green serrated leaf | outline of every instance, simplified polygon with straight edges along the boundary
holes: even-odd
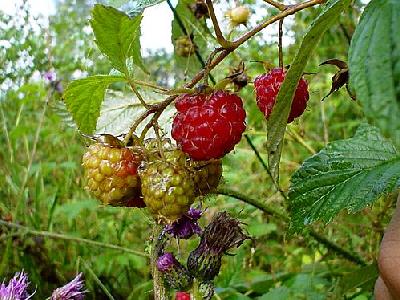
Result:
[[[97,120],[100,114],[100,109],[104,99],[105,91],[110,84],[116,82],[123,81],[125,77],[117,76],[98,75],[72,81],[68,86],[64,94],[64,99],[68,109],[79,129],[84,133],[91,134],[96,128]]]
[[[351,0],[332,0],[327,3],[321,13],[313,23],[304,38],[295,58],[290,67],[279,91],[273,111],[267,122],[268,128],[268,141],[267,145],[269,165],[274,178],[277,182],[279,179],[279,163],[281,155],[282,143],[292,102],[297,85],[303,73],[309,58],[312,54],[326,30],[334,25],[341,13],[349,4]]]
[[[400,26],[400,2],[396,0],[372,0],[366,8],[354,33],[349,51],[349,59],[350,85],[355,91],[357,99],[361,102],[366,116],[372,123],[380,128],[385,136],[391,137],[396,145],[400,146],[400,36],[398,33]]]
[[[122,12],[112,7],[111,7],[98,4],[94,6],[92,13],[92,18],[90,22],[96,39],[96,43],[102,53],[106,55],[114,68],[129,76],[127,65],[127,59],[131,59],[134,64],[145,70],[141,55],[140,38],[140,24],[142,19],[141,15],[131,18]]]
[[[298,231],[305,225],[317,220],[328,222],[341,210],[347,208],[351,213],[360,210],[377,200],[382,194],[390,192],[400,186],[400,157],[393,144],[383,138],[377,128],[364,124],[357,131],[354,137],[346,140],[341,140],[330,143],[327,147],[305,161],[292,177],[289,192],[289,203],[291,214],[291,227],[292,231]]]

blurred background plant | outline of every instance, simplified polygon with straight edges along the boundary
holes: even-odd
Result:
[[[93,3],[86,1],[54,1],[55,13],[47,17],[30,14],[35,1],[15,1],[18,8],[12,16],[0,10],[0,125],[1,131],[0,166],[0,277],[9,279],[16,271],[25,270],[36,289],[35,298],[43,299],[78,271],[86,274],[87,299],[149,299],[153,290],[148,265],[146,240],[150,235],[151,217],[139,209],[101,207],[83,188],[80,161],[86,145],[73,126],[63,104],[60,91],[71,80],[85,75],[108,74],[110,67],[95,46],[88,20]],[[226,210],[247,224],[248,233],[256,239],[251,243],[246,243],[232,256],[224,258],[222,271],[216,282],[216,299],[329,299],[370,299],[377,272],[374,264],[384,227],[390,217],[393,201],[380,201],[356,215],[341,214],[329,225],[312,225],[316,231],[352,252],[358,253],[365,262],[364,266],[339,257],[335,252],[307,236],[287,236],[287,220],[268,215],[255,207],[228,196],[217,195],[207,198],[205,217],[200,223],[206,224],[217,211]],[[286,192],[292,174],[306,158],[318,151],[330,141],[351,137],[364,118],[358,103],[351,100],[343,88],[321,103],[321,99],[330,91],[331,77],[336,70],[333,66],[317,66],[329,58],[346,59],[350,39],[364,4],[354,0],[352,7],[340,19],[340,24],[326,33],[307,67],[310,95],[308,109],[301,119],[289,125],[281,167],[281,186]],[[254,100],[254,87],[250,84],[239,92],[245,103],[248,117],[247,139],[243,139],[234,152],[224,158],[223,186],[264,203],[268,207],[284,212],[288,205],[277,191],[248,141],[258,150],[260,157],[266,160],[266,123]],[[243,60],[249,77],[253,79],[264,71],[260,60],[278,65],[277,29],[277,25],[267,34],[258,35],[225,60],[212,74],[219,80],[227,76],[231,67]],[[197,70],[191,64],[193,57],[177,59],[168,48],[143,52],[146,66],[150,74],[140,73],[144,80],[150,77],[161,86],[172,87]],[[307,28],[321,8],[310,8],[285,21],[284,63],[291,61]],[[250,6],[253,12],[249,27],[265,16],[277,13],[276,9],[261,1],[246,0],[242,3]],[[206,35],[199,42],[200,52],[215,45],[204,28],[198,28]],[[222,12],[236,4],[229,2],[216,4]],[[234,37],[245,31],[241,25],[230,33]],[[181,249],[194,248],[194,241],[179,245]],[[112,88],[123,97],[125,91],[117,85]],[[48,71],[53,78],[45,78]],[[155,21],[153,26],[164,26]],[[119,114],[132,113],[121,110]],[[174,22],[172,29],[178,30]]]

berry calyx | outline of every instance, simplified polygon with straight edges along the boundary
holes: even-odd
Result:
[[[277,94],[278,94],[281,85],[285,78],[286,74],[286,70],[279,68],[273,68],[269,73],[260,75],[255,79],[254,83],[256,94],[257,104],[262,113],[265,115],[266,119],[268,119],[272,111],[275,104]],[[288,118],[287,123],[291,123],[294,119],[302,115],[306,108],[308,99],[309,99],[308,86],[307,81],[301,78],[296,89],[291,108]]]
[[[140,161],[140,157],[127,148],[112,147],[106,144],[96,143],[89,147],[87,152],[83,156],[82,162],[87,180],[86,188],[105,205],[124,206],[128,205],[142,207],[143,205],[137,200],[140,195],[140,185],[137,170]]]
[[[240,140],[243,133],[246,127],[245,122],[246,115],[241,98],[234,94],[222,90],[218,90],[210,94],[184,95],[179,98],[175,105],[178,111],[173,122],[171,135],[175,140],[180,148],[194,160],[203,160],[218,159],[229,153]]]
[[[239,6],[232,9],[227,12],[227,15],[229,18],[232,26],[237,26],[241,24],[246,25],[250,15],[250,9],[244,6]]]

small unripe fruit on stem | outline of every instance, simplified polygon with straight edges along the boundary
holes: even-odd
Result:
[[[246,25],[250,15],[250,9],[244,6],[239,6],[237,7],[232,9],[227,12],[227,16],[228,16],[232,25],[233,26],[237,26],[241,24]]]
[[[186,36],[180,36],[175,42],[175,50],[177,55],[180,56],[184,57],[188,57],[195,53],[196,47],[196,46],[193,42],[190,37]]]

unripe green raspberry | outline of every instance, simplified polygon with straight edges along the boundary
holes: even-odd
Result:
[[[212,160],[210,161],[190,161],[190,167],[191,167],[196,190],[196,196],[201,195],[205,195],[211,192],[216,189],[219,183],[222,176],[222,160]]]
[[[151,162],[139,170],[142,186],[141,185],[142,192],[146,205],[155,218],[163,220],[171,223],[179,218],[188,211],[195,198],[194,191],[194,183],[187,168],[182,165],[160,160],[160,161]]]
[[[90,146],[83,157],[82,162],[87,180],[86,188],[105,205],[124,206],[126,202],[133,198],[139,197],[140,192],[140,187],[139,178],[137,174],[137,170],[140,160],[139,156],[134,154],[130,149],[124,148],[112,147],[101,143],[97,143]]]

